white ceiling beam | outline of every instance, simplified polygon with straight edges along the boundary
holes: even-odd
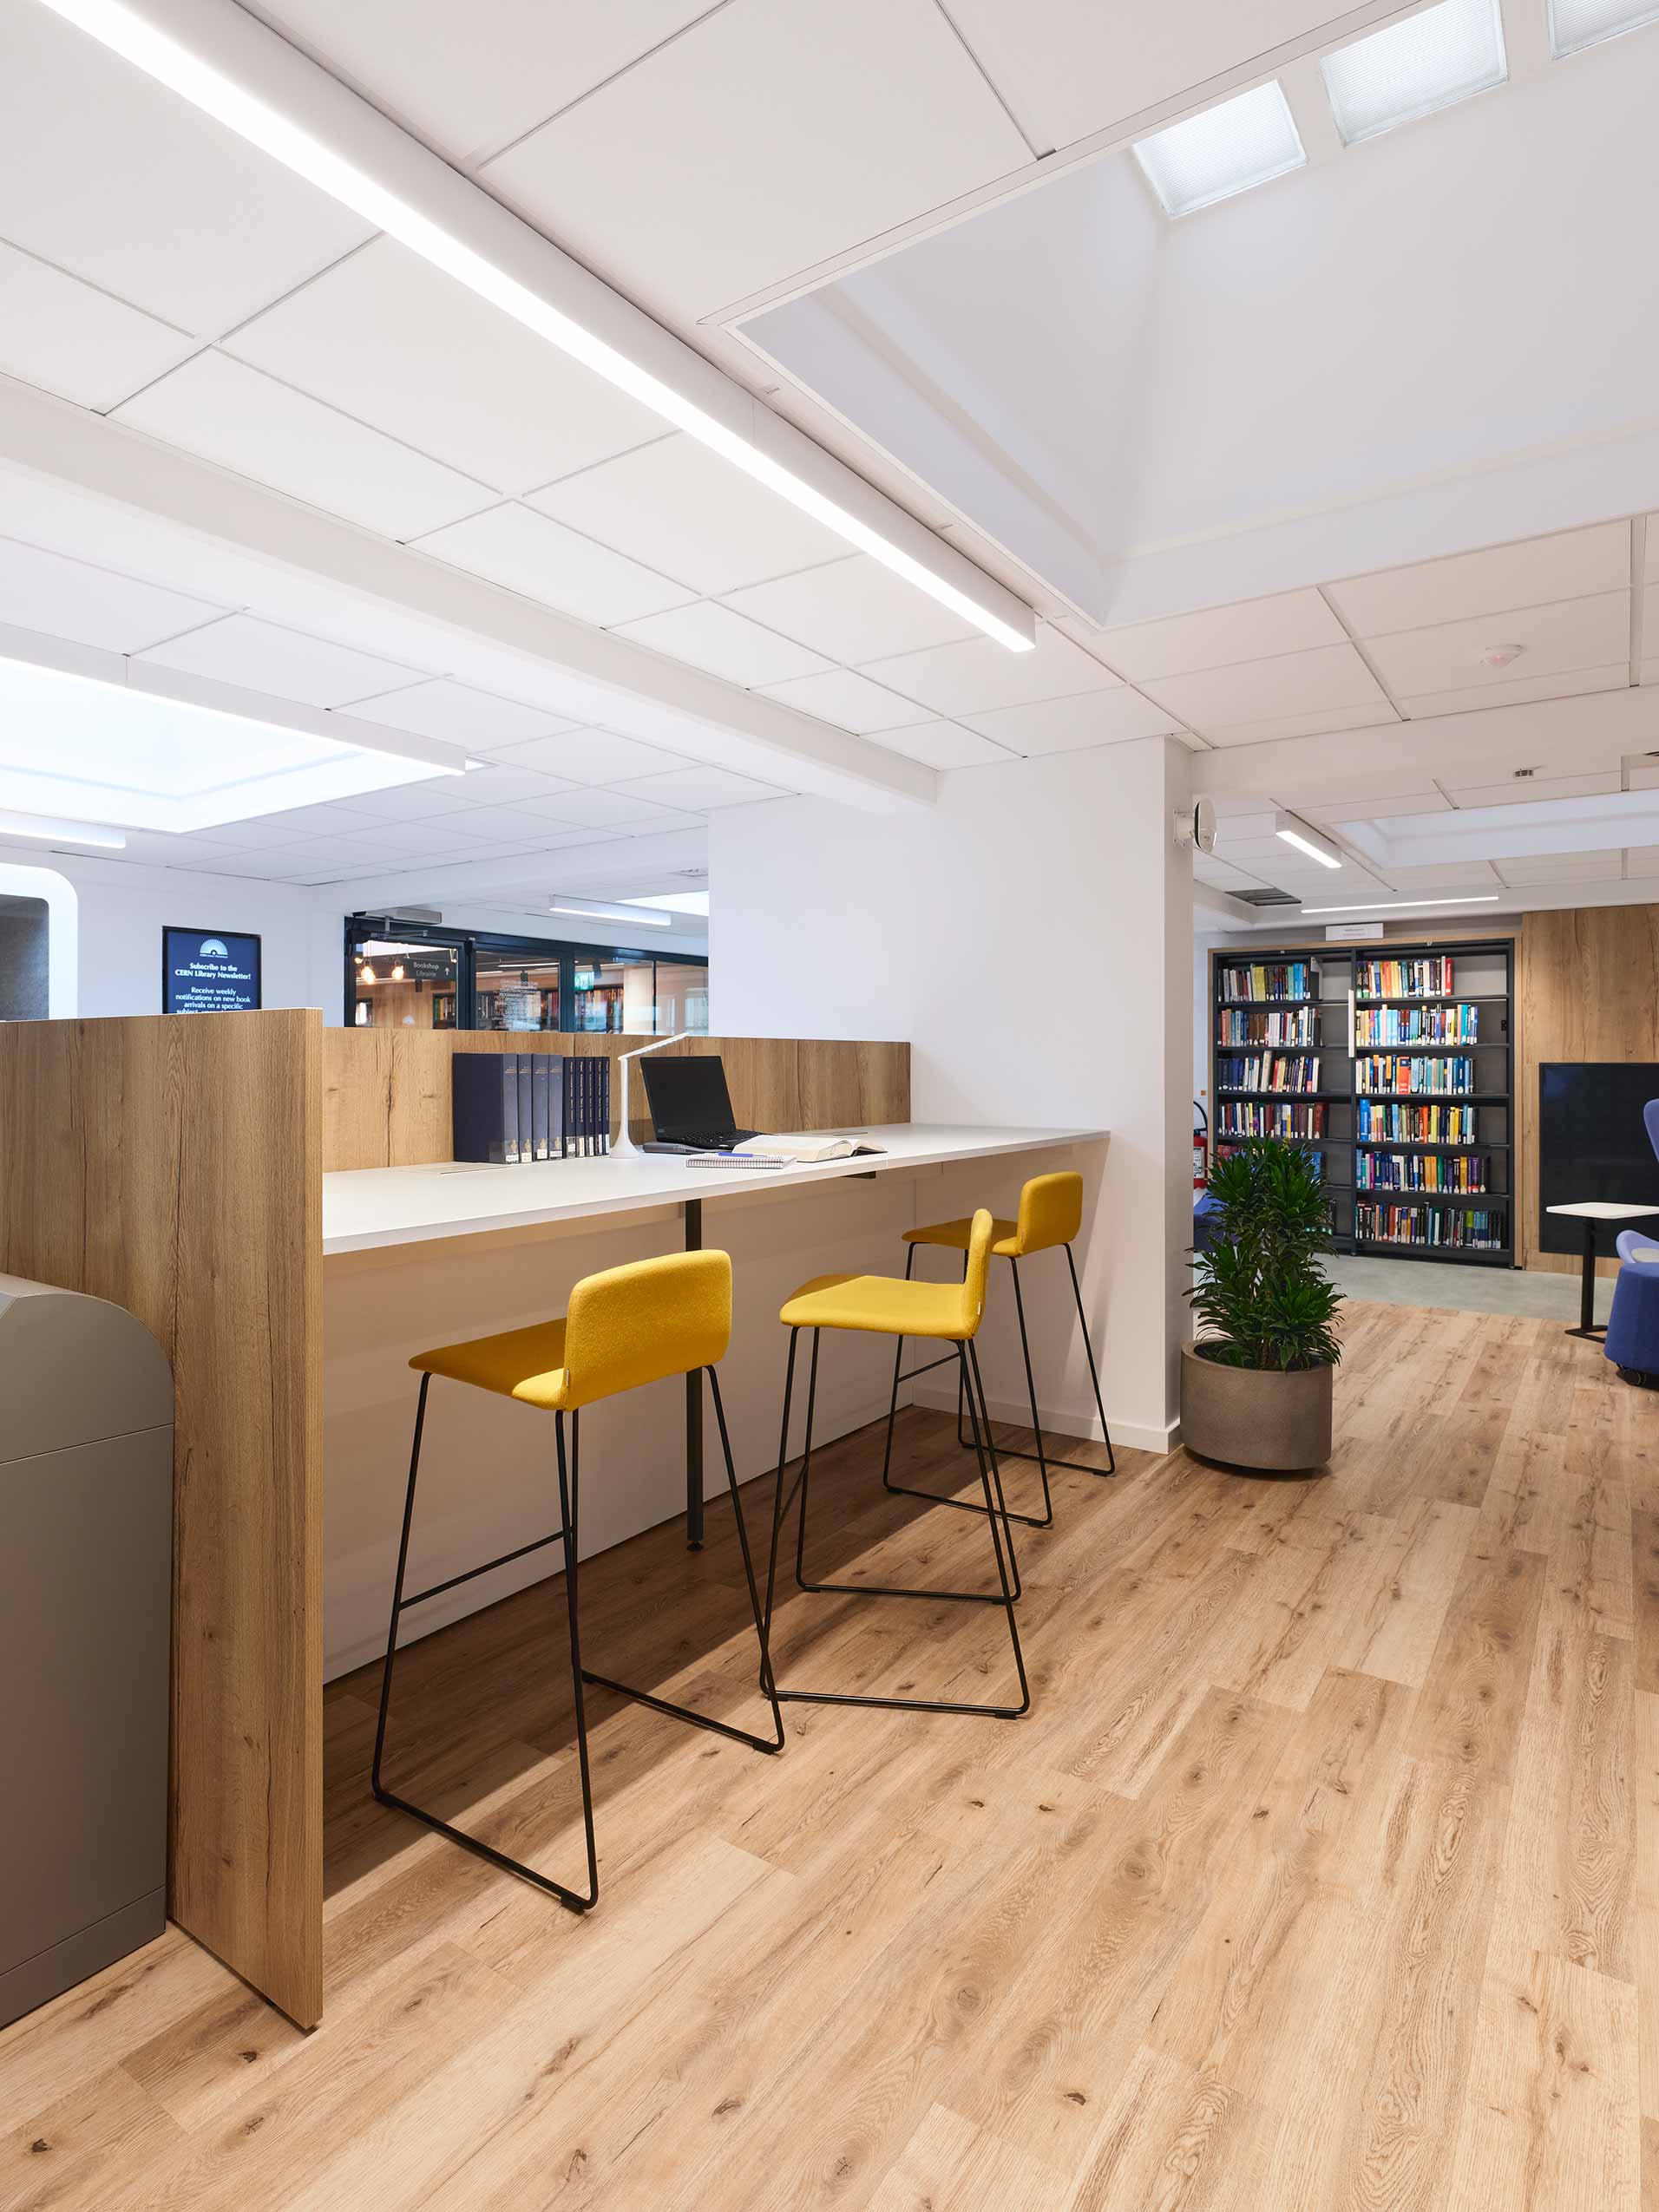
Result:
[[[566,252],[233,0],[41,0],[443,272],[796,505],[1016,651],[1034,644],[1034,619],[1029,606],[893,501]]]
[[[1359,797],[1385,774],[1394,789],[1420,774],[1421,786],[1499,782],[1515,768],[1536,765],[1539,756],[1570,735],[1575,771],[1620,769],[1625,754],[1659,749],[1659,688],[1623,689],[1560,699],[1501,706],[1313,736],[1217,748],[1194,758],[1194,792],[1208,797],[1259,797],[1287,805],[1326,807]]]
[[[481,639],[584,680],[615,701],[620,727],[629,726],[628,706],[642,700],[662,712],[654,742],[788,788],[877,808],[932,804],[939,784],[935,772],[876,744],[462,572],[9,378],[0,377],[0,468],[83,494],[238,553],[286,576],[320,578],[349,598],[415,617],[456,638]],[[602,696],[583,719],[604,720]],[[95,543],[68,549],[97,560]]]

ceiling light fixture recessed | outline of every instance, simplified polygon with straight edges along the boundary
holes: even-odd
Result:
[[[1659,7],[1648,0],[1551,0],[1550,13],[1552,52],[1559,59],[1631,30],[1659,22]]]
[[[124,850],[128,840],[122,832],[111,827],[10,811],[0,811],[0,837],[16,837],[61,844],[74,844],[109,850]]]
[[[1320,67],[1340,134],[1348,146],[1427,115],[1505,82],[1507,68],[1498,0],[1440,0],[1440,3],[1423,10],[1322,57]]]
[[[1328,868],[1340,869],[1343,864],[1343,856],[1339,847],[1293,814],[1280,811],[1275,817],[1275,835]]]
[[[1336,913],[1387,912],[1408,909],[1434,909],[1478,903],[1496,903],[1501,894],[1491,893],[1398,901],[1370,901],[1341,906],[1302,906],[1301,913],[1305,916]]]
[[[1007,619],[767,451],[761,441],[774,422],[782,442],[790,427],[750,402],[755,435],[745,435],[600,333],[603,321],[620,330],[626,315],[596,308],[589,323],[568,313],[413,203],[422,195],[421,149],[402,132],[399,167],[414,194],[407,199],[154,24],[145,10],[115,0],[42,0],[48,7],[219,122],[679,429],[705,445],[1013,651],[1034,649],[1034,620],[1013,596],[986,577],[987,597],[1007,603]],[[266,27],[232,22],[243,12],[233,6],[221,24],[198,11],[205,42],[221,56],[234,36],[238,51]],[[305,58],[279,39],[282,68],[292,83]],[[656,353],[666,367],[675,342],[657,329]],[[331,117],[339,112],[343,87],[325,78]],[[451,201],[456,176],[447,173]],[[946,565],[962,557],[950,550]]]
[[[1498,668],[1508,666],[1521,657],[1525,650],[1524,646],[1517,643],[1493,645],[1482,650],[1478,658],[1485,665]]]
[[[549,913],[587,919],[626,924],[636,927],[664,928],[672,927],[673,918],[670,913],[652,911],[629,904],[608,905],[573,898],[555,896],[549,906]]]
[[[1133,145],[1134,154],[1165,212],[1174,218],[1197,211],[1304,166],[1308,159],[1282,89],[1275,79],[1182,121]]]

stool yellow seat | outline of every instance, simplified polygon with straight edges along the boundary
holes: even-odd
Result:
[[[1048,1469],[1055,1466],[1109,1476],[1115,1474],[1115,1462],[1072,1247],[1081,1227],[1083,1181],[1076,1171],[1059,1171],[1028,1179],[1022,1187],[1016,1219],[993,1217],[990,1254],[1010,1263],[1036,1453],[1001,1446],[1000,1456],[1035,1461],[1042,1475],[1042,1514],[1012,1513],[1009,1517],[1028,1527],[1052,1527],[1053,1510]],[[1077,1311],[1107,1456],[1105,1469],[1049,1456],[1039,1411],[1018,1262],[1055,1247],[1066,1250]],[[972,1219],[963,1217],[906,1230],[908,1283],[918,1248],[933,1248],[967,1253],[972,1237]],[[900,1359],[896,1355],[889,1418],[889,1450],[883,1480],[889,1491],[977,1511],[982,1509],[972,1501],[934,1498],[934,1495],[891,1480],[891,1440],[901,1380]],[[958,1438],[964,1450],[971,1447],[961,1433],[962,1394],[959,1389]],[[926,1365],[911,1371],[911,1376],[928,1371]]]
[[[576,1912],[587,1911],[598,1901],[598,1875],[583,1686],[605,1687],[652,1709],[769,1753],[780,1750],[785,1738],[772,1680],[764,1625],[716,1371],[731,1339],[732,1267],[723,1251],[694,1251],[626,1265],[585,1278],[574,1288],[567,1316],[416,1353],[409,1362],[421,1380],[371,1770],[372,1794],[504,1870],[522,1876]],[[581,1409],[651,1382],[705,1371],[716,1410],[751,1611],[760,1650],[760,1685],[771,1710],[775,1736],[770,1740],[586,1670],[582,1665],[578,1600],[577,1528],[580,1503],[580,1423]],[[556,1541],[562,1547],[587,1868],[587,1894],[577,1893],[385,1789],[382,1773],[400,1617],[424,1600]],[[409,1596],[404,1589],[428,1391],[435,1376],[501,1396],[554,1416],[561,1526],[551,1535]],[[567,1463],[565,1422],[571,1419]],[[960,1286],[946,1286],[960,1300]]]
[[[836,1593],[864,1597],[905,1597],[1000,1605],[1007,1618],[1020,1692],[1018,1705],[994,1705],[771,1687],[779,1700],[1016,1718],[1029,1710],[1031,1699],[1013,1608],[1020,1592],[1011,1531],[993,1451],[987,1445],[989,1429],[974,1346],[983,1310],[993,1228],[991,1214],[981,1210],[968,1222],[961,1281],[943,1286],[873,1275],[831,1274],[814,1278],[797,1289],[781,1307],[780,1321],[790,1331],[762,1641],[769,1652],[781,1531],[797,1495],[800,1501],[795,1569],[797,1587],[809,1594]],[[823,1330],[893,1335],[901,1345],[908,1335],[952,1344],[971,1413],[999,1586],[994,1592],[808,1581],[804,1564],[813,1423],[820,1344]],[[803,1328],[813,1332],[805,1437],[799,1476],[785,1495],[790,1413],[798,1338]]]

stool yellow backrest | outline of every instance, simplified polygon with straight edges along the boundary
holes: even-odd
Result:
[[[1019,1204],[1016,1240],[1017,1257],[1072,1242],[1081,1227],[1083,1181],[1080,1173],[1065,1170],[1033,1178],[1023,1184]]]
[[[713,1250],[668,1255],[624,1265],[583,1278],[572,1291],[565,1330],[566,1408],[574,1411],[591,1402],[719,1362],[728,1348],[731,1327],[732,1277],[729,1254]]]
[[[968,1339],[975,1335],[983,1313],[987,1284],[991,1247],[994,1236],[994,1221],[988,1209],[979,1208],[973,1216],[965,1269],[961,1286],[963,1334]]]

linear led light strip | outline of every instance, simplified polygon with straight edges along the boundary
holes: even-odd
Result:
[[[1385,911],[1388,912],[1409,908],[1432,908],[1438,911],[1443,907],[1469,904],[1497,902],[1500,894],[1493,893],[1391,902],[1374,901],[1340,906],[1302,906],[1300,912],[1304,915]]]
[[[1012,651],[1032,651],[1034,642],[862,520],[442,227],[117,0],[43,0],[45,5],[272,158],[770,488]]]

